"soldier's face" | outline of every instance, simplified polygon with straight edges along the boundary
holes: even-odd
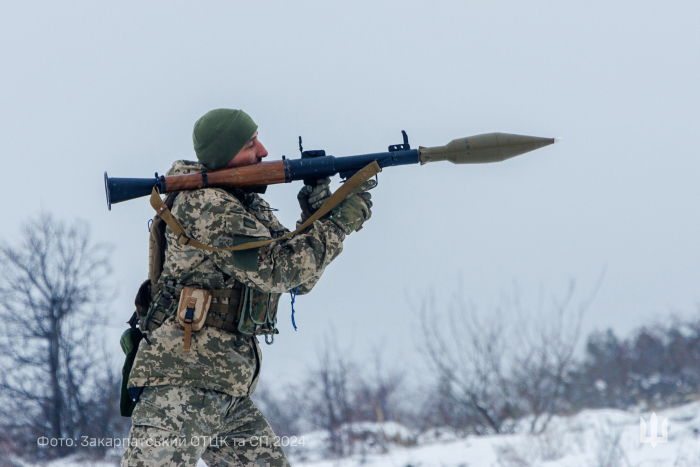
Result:
[[[262,158],[266,157],[269,153],[258,139],[258,132],[256,131],[253,136],[225,167],[235,167],[255,164],[261,162]]]

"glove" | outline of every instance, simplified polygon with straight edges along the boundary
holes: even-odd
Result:
[[[355,231],[361,230],[363,223],[371,217],[371,208],[373,204],[371,200],[371,194],[366,192],[377,184],[374,180],[368,180],[361,185],[350,195],[331,210],[330,220],[333,222],[347,235]]]
[[[297,196],[302,211],[301,218],[302,223],[321,207],[325,201],[331,194],[330,187],[330,178],[325,178],[317,181],[315,186],[307,185],[303,186]]]

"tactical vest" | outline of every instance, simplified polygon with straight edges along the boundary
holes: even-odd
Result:
[[[212,301],[205,324],[230,332],[238,333],[249,336],[254,335],[273,335],[279,332],[276,327],[278,302],[282,294],[262,292],[236,281],[232,288],[212,290]],[[135,300],[136,311],[141,329],[146,332],[152,331],[158,327],[168,318],[175,314],[180,295],[183,285],[170,281],[159,282],[165,261],[167,223],[157,214],[151,222],[149,237],[149,277],[140,287]],[[171,210],[177,193],[171,193],[164,199],[164,204]]]

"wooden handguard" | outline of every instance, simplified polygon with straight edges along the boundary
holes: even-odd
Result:
[[[273,161],[271,162],[263,162],[247,166],[227,168],[209,172],[169,176],[165,176],[165,192],[192,190],[208,187],[221,187],[225,188],[257,186],[285,183],[285,172],[284,161]]]

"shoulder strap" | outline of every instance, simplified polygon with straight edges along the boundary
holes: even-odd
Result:
[[[337,190],[333,193],[317,211],[296,230],[278,238],[245,243],[226,248],[216,248],[202,243],[186,234],[179,222],[175,219],[166,203],[164,203],[155,187],[153,188],[149,202],[156,212],[157,216],[161,217],[177,237],[177,241],[182,245],[188,245],[206,251],[238,251],[261,247],[287,238],[297,234],[306,229],[313,223],[329,212],[363,183],[379,173],[381,169],[376,160],[359,171],[349,179]]]
[[[162,273],[165,257],[166,244],[165,239],[165,223],[162,218],[155,216],[149,228],[149,277],[153,291]],[[178,192],[168,193],[165,199],[164,204],[171,209]]]

